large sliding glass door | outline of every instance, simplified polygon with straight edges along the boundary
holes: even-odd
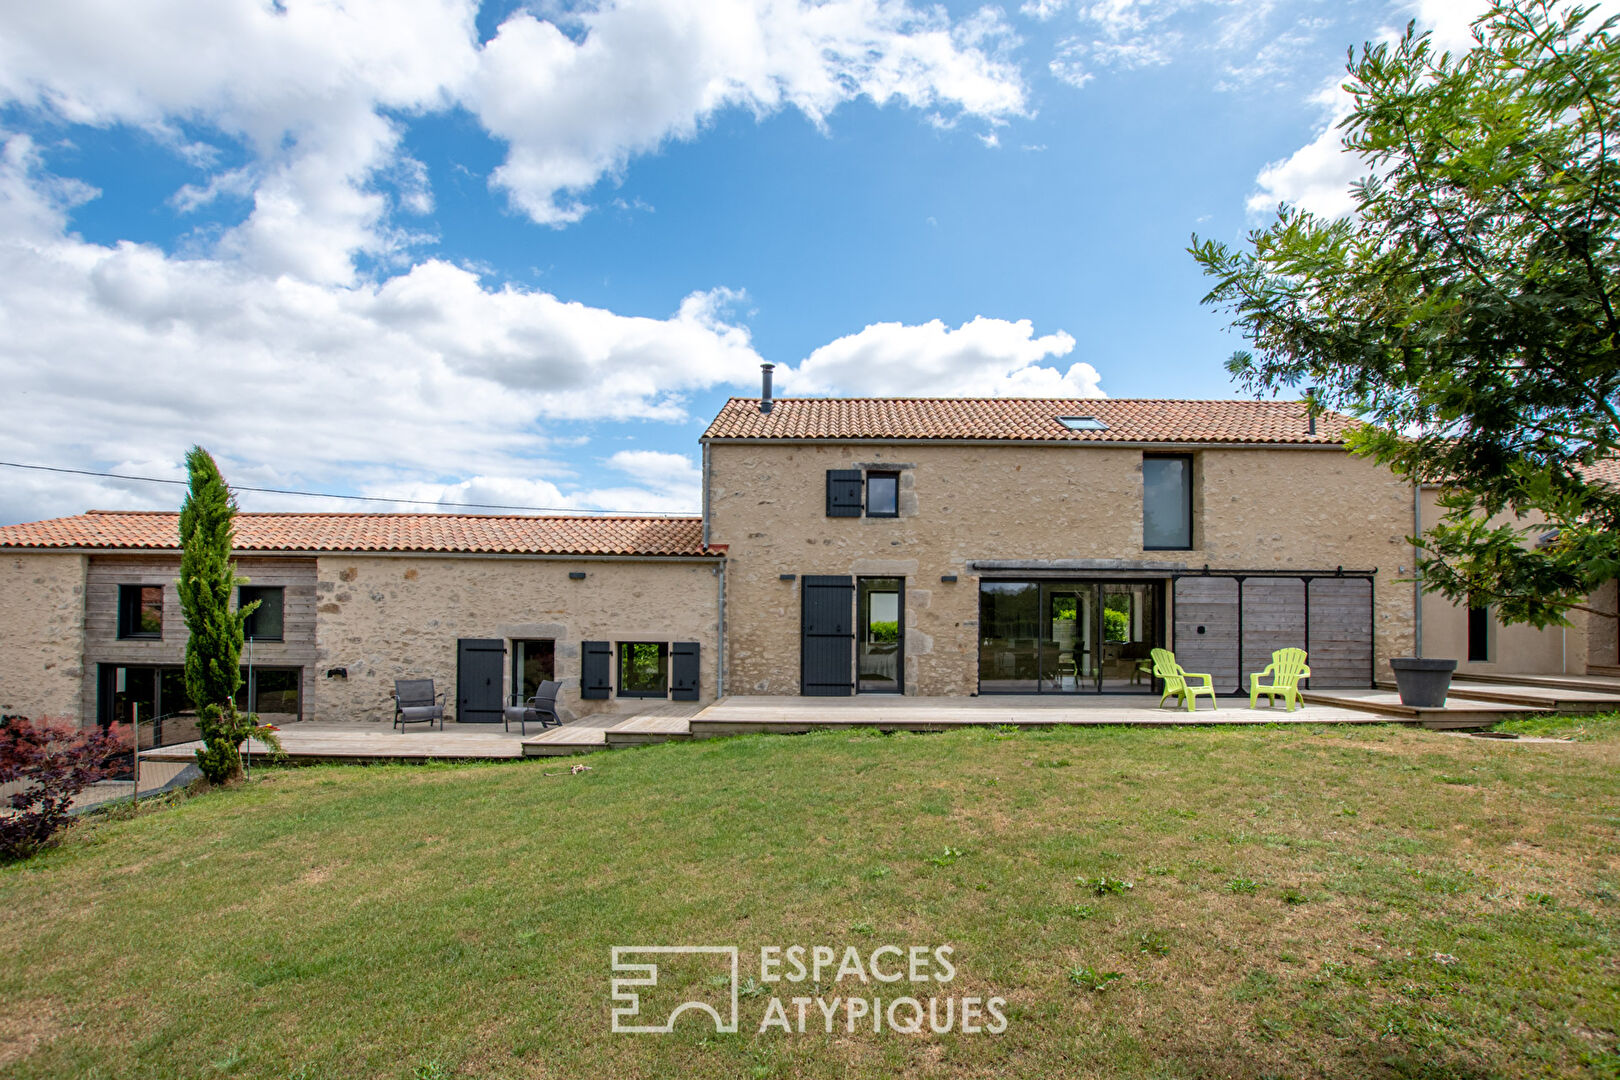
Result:
[[[980,691],[986,693],[1110,693],[1149,692],[1153,686],[1148,664],[1150,650],[1162,640],[1162,582],[1076,581],[984,581],[980,587]]]

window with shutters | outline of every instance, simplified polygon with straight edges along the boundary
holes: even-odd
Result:
[[[513,704],[528,700],[536,694],[541,683],[555,679],[555,643],[553,639],[514,639],[511,644],[512,667],[511,678]]]
[[[633,642],[618,644],[619,656],[618,695],[622,697],[666,697],[668,692],[669,656],[667,643]]]
[[[898,517],[898,499],[899,473],[890,471],[869,471],[866,475],[866,517]]]

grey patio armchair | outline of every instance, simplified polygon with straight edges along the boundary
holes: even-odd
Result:
[[[561,685],[560,681],[542,681],[535,694],[525,701],[504,707],[504,727],[509,731],[511,722],[520,723],[520,734],[526,734],[526,723],[537,722],[543,730],[549,726],[562,726],[562,721],[556,710],[555,704]]]
[[[402,679],[395,681],[395,709],[394,726],[398,726],[403,734],[406,723],[426,721],[430,724],[436,719],[442,731],[445,713],[445,693],[435,693],[433,679]]]

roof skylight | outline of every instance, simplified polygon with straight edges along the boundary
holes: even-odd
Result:
[[[1103,431],[1108,430],[1107,425],[1093,416],[1067,416],[1058,418],[1059,422],[1071,430],[1080,431]]]

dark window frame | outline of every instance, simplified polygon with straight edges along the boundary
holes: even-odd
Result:
[[[854,680],[854,693],[859,694],[878,694],[905,695],[906,578],[902,576],[867,575],[856,577],[855,606],[856,670]],[[871,644],[870,598],[873,591],[869,586],[863,590],[863,583],[891,581],[897,583],[892,595],[896,595],[897,613],[896,661],[897,673],[894,687],[861,687],[860,650]],[[863,611],[863,599],[866,603]]]
[[[116,637],[120,640],[162,640],[163,611],[165,598],[163,586],[148,584],[118,584]],[[158,628],[152,631],[140,629],[141,617],[147,606],[145,594],[147,590],[156,590],[158,599],[157,608]]]
[[[1194,516],[1195,456],[1190,453],[1145,453],[1143,457],[1143,489],[1144,495],[1142,519],[1142,542],[1144,551],[1189,551],[1196,549],[1196,538],[1197,524]],[[1183,501],[1187,527],[1187,543],[1183,545],[1155,545],[1147,543],[1146,467],[1147,462],[1154,461],[1180,460],[1185,463]]]
[[[266,690],[260,681],[268,676],[273,680],[283,677],[291,676],[295,709],[288,711],[261,710],[266,714],[276,716],[292,715],[302,719],[303,691],[303,667],[282,664],[249,665],[243,664],[240,669],[242,681],[235,696],[235,703],[239,710],[256,714],[260,713],[261,695],[268,693],[285,693],[285,690]]]
[[[1473,663],[1491,663],[1492,618],[1490,608],[1486,605],[1471,602],[1467,610],[1467,661]]]
[[[619,697],[636,698],[668,698],[670,685],[670,647],[668,642],[636,641],[621,641],[615,643],[615,695]],[[638,647],[641,646],[657,647],[662,686],[661,691],[645,690],[626,690],[624,677],[627,647]]]
[[[865,516],[875,518],[898,518],[899,514],[899,502],[900,472],[896,470],[870,470],[865,473],[863,487]],[[871,484],[874,479],[892,480],[894,485],[894,509],[890,512],[876,512],[871,509]]]
[[[256,599],[261,601],[261,606],[246,616],[244,622],[244,638],[250,638],[258,642],[279,642],[285,640],[285,596],[286,590],[284,586],[267,586],[244,585],[238,586],[237,607],[239,611],[249,603]],[[257,632],[260,612],[264,610],[263,601],[265,594],[276,593],[279,597],[281,620],[281,633],[271,636]],[[252,594],[244,598],[244,593]]]
[[[511,660],[510,685],[513,704],[520,704],[534,692],[525,693],[523,662],[528,656],[529,646],[538,645],[548,646],[550,653],[550,675],[541,681],[556,681],[556,640],[552,638],[515,638],[509,640],[509,649]]]

